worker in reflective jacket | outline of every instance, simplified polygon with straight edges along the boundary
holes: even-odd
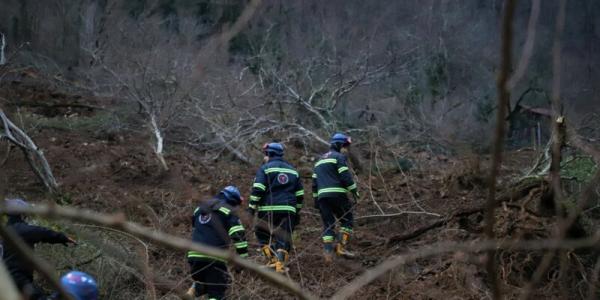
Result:
[[[353,206],[346,195],[350,192],[356,200],[358,196],[357,186],[354,182],[348,166],[346,156],[341,152],[345,152],[351,144],[351,137],[341,133],[335,133],[330,142],[330,150],[319,158],[314,167],[313,176],[313,196],[316,208],[320,211],[324,227],[322,238],[324,244],[325,256],[326,262],[332,262],[334,250],[338,256],[350,257],[354,255],[347,250],[347,245],[353,230],[353,217],[352,210]],[[340,233],[336,234],[335,227],[337,218],[340,222]]]
[[[240,257],[248,257],[247,244],[245,236],[245,230],[238,217],[233,214],[233,209],[241,204],[242,198],[238,189],[234,186],[227,186],[216,196],[212,199],[202,202],[194,211],[192,222],[193,229],[192,238],[194,242],[214,247],[228,249],[232,243]],[[194,251],[189,251],[187,255],[194,283],[187,293],[191,298],[198,297],[207,294],[208,299],[223,299],[228,285],[231,280],[224,260]]]
[[[249,210],[251,214],[258,212],[258,216],[261,221],[255,226],[255,233],[263,254],[268,260],[267,264],[278,272],[284,272],[291,246],[291,235],[295,226],[299,224],[300,217],[299,213],[302,208],[304,191],[298,173],[295,168],[283,159],[284,149],[280,143],[268,143],[263,146],[266,163],[261,166],[255,177],[249,202]]]

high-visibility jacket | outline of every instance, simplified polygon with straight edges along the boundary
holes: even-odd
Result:
[[[345,155],[333,149],[332,149],[320,157],[315,164],[312,177],[313,185],[313,197],[314,199],[345,196],[349,191],[356,196],[358,196],[358,191],[349,169]]]
[[[200,204],[195,210],[193,214],[192,224],[193,228],[192,239],[195,242],[214,247],[228,249],[232,243],[238,254],[243,257],[248,256],[248,243],[245,236],[245,230],[238,217],[232,213],[233,208],[224,201],[226,200],[219,196],[214,198]],[[188,260],[221,260],[213,257],[194,251],[189,251],[187,255]]]
[[[249,202],[249,208],[261,212],[270,212],[268,211],[297,213],[302,208],[303,204],[304,190],[300,179],[299,174],[293,166],[279,157],[271,157],[269,161],[261,166],[257,172],[255,177]]]

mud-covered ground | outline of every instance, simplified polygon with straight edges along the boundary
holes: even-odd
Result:
[[[65,93],[26,77],[1,84],[0,104],[14,121],[28,132],[45,154],[60,185],[61,194],[57,198],[47,195],[20,152],[13,148],[0,174],[1,193],[5,196],[22,196],[33,202],[53,201],[108,213],[123,212],[131,220],[152,228],[183,237],[190,236],[189,219],[198,200],[216,192],[225,185],[236,184],[247,196],[262,155],[255,153],[255,166],[243,165],[225,153],[215,160],[209,159],[212,155],[169,142],[165,148],[169,171],[162,172],[152,153],[150,138],[142,124],[121,119],[114,110],[119,101],[82,94]],[[454,156],[433,153],[427,150],[381,144],[375,152],[357,135],[357,145],[353,151],[361,166],[356,176],[362,194],[355,211],[356,226],[351,248],[358,256],[354,259],[339,259],[332,265],[326,265],[321,257],[320,218],[311,198],[309,171],[318,152],[308,153],[289,144],[286,158],[299,168],[304,178],[306,208],[302,212],[302,222],[295,235],[295,247],[291,254],[289,277],[319,296],[327,297],[369,268],[392,256],[442,241],[470,241],[482,238],[483,215],[478,211],[452,218],[458,213],[480,207],[486,198],[484,172],[489,161],[469,154]],[[100,282],[104,299],[173,299],[177,293],[186,289],[190,283],[184,254],[163,249],[122,233],[83,224],[39,221],[69,232],[80,239],[80,247],[66,249],[61,246],[41,247],[39,253],[50,260],[61,270],[76,267],[94,274]],[[356,294],[354,299],[480,299],[489,297],[490,293],[484,270],[484,255],[459,253],[418,260],[388,273]],[[530,211],[515,209],[510,206],[500,207],[498,234],[508,238],[524,231],[547,237],[549,219]],[[517,293],[532,271],[530,265],[538,260],[540,255],[509,253],[500,256],[502,278],[506,291]],[[250,275],[236,273],[230,292],[233,299],[279,299],[287,296]],[[507,154],[499,186],[500,194],[524,167],[531,164],[534,156],[532,150]],[[409,238],[402,236],[440,220],[447,222]],[[253,237],[250,233],[251,259],[262,262]],[[554,289],[539,289],[539,295],[548,298],[562,298]],[[0,140],[0,160],[6,155],[7,143]],[[401,171],[400,159],[413,166]],[[535,207],[535,201],[523,207]]]

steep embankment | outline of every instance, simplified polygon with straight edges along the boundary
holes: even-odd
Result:
[[[36,83],[17,81],[3,86],[1,103],[42,148],[61,186],[60,197],[48,197],[20,153],[13,149],[0,174],[5,195],[22,196],[34,202],[54,201],[104,212],[124,212],[129,219],[155,229],[184,237],[190,234],[189,218],[197,201],[216,192],[226,184],[236,184],[247,196],[255,170],[239,164],[225,154],[211,161],[205,153],[172,144],[168,145],[166,159],[171,170],[162,173],[151,152],[150,140],[139,123],[124,119],[124,115],[114,111],[114,100],[64,94]],[[484,197],[482,167],[486,162],[475,158],[455,159],[405,147],[372,148],[358,137],[357,147],[353,151],[361,162],[362,170],[357,177],[362,196],[356,207],[356,227],[352,247],[358,256],[352,260],[339,260],[333,265],[325,265],[321,257],[320,218],[309,193],[311,160],[315,154],[290,145],[286,157],[301,170],[307,192],[306,207],[302,213],[302,221],[295,238],[295,248],[291,255],[289,277],[317,295],[329,296],[370,267],[380,263],[388,257],[440,241],[472,241],[482,238],[482,207]],[[76,234],[81,242],[78,248],[44,247],[38,250],[61,270],[76,267],[94,274],[101,284],[104,299],[149,299],[155,293],[172,297],[190,284],[184,254],[165,250],[117,231],[80,224],[59,222],[49,224]],[[388,274],[360,291],[355,298],[398,299],[466,298],[479,299],[488,294],[483,255],[450,254],[418,260]],[[528,235],[548,236],[549,219],[536,213],[534,202],[519,202],[521,198],[529,199],[544,194],[544,189],[535,185],[506,198],[513,201],[500,210],[498,234],[508,237]],[[521,287],[539,256],[523,253],[503,252],[499,258],[503,267],[501,278],[510,287]],[[235,275],[231,293],[233,297],[275,299],[286,295],[249,276]],[[511,165],[520,167],[531,158],[529,152],[511,154],[503,176],[509,180],[515,173]],[[261,262],[253,236],[249,235],[252,259]],[[5,155],[6,143],[2,143],[1,158]],[[257,153],[256,167],[261,158]]]

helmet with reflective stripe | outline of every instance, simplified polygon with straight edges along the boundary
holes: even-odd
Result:
[[[243,198],[238,188],[234,186],[226,186],[221,192],[225,198],[227,203],[231,205],[236,206],[241,204]]]
[[[332,137],[330,141],[331,144],[334,145],[348,146],[349,145],[352,143],[350,136],[348,136],[342,133],[335,133]]]
[[[79,300],[97,300],[99,294],[96,281],[92,276],[86,273],[78,271],[72,271],[61,277],[60,283],[64,288],[74,299]]]
[[[270,157],[275,156],[283,156],[284,154],[284,148],[282,144],[278,143],[266,143],[263,147],[264,154]]]
[[[5,199],[5,204],[6,208],[10,209],[11,208],[25,208],[31,206],[25,200],[18,198],[15,198],[11,199]],[[21,214],[8,214],[9,216],[11,215],[18,216]]]

